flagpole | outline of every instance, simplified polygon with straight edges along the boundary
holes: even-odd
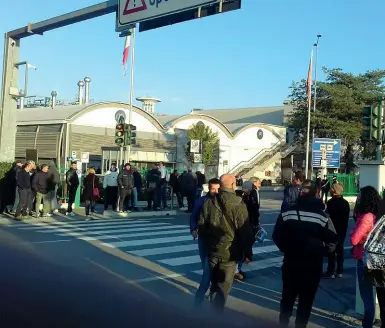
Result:
[[[307,138],[306,147],[305,174],[306,179],[308,179],[309,163],[310,142],[310,138],[311,118],[311,91],[307,99],[308,103],[308,111],[307,130]],[[311,68],[312,70],[313,56],[313,50],[312,48],[311,57]],[[311,79],[311,72],[310,75],[310,83],[312,82]]]
[[[130,79],[130,83],[129,104],[130,104],[129,111],[128,124],[132,124],[132,116],[133,104],[134,84],[134,75],[135,55],[135,44],[136,34],[135,27],[131,29],[131,50]],[[127,162],[129,162],[131,157],[131,144],[130,142],[127,148]]]
[[[318,58],[318,51],[319,39],[323,36],[319,34],[318,34],[316,43],[314,43],[314,47],[316,48],[315,67],[314,86],[314,93],[313,108],[313,112],[315,118],[316,109],[317,95],[317,76]],[[315,129],[313,126],[312,133],[312,140],[314,140],[315,136]],[[313,166],[312,165],[312,175],[314,170]]]

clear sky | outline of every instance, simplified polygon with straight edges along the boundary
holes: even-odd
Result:
[[[243,0],[241,10],[137,34],[134,96],[150,95],[162,99],[156,111],[173,114],[187,113],[194,108],[210,109],[281,105],[289,92],[288,88],[292,81],[306,78],[311,48],[318,34],[323,34],[319,48],[319,67],[339,68],[356,73],[363,72],[370,69],[385,68],[384,14],[385,0]],[[115,31],[115,18],[113,14],[49,32],[42,36],[33,36],[22,40],[20,60],[27,60],[39,69],[30,73],[29,94],[49,96],[52,90],[57,90],[59,99],[74,99],[77,92],[76,82],[88,75],[92,78],[91,98],[97,101],[129,101],[129,76],[124,77],[121,64],[124,41]],[[0,0],[0,32],[5,32],[25,25],[101,2],[97,0],[16,0]]]

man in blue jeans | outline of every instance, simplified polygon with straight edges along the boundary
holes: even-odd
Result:
[[[198,306],[202,304],[204,300],[205,295],[210,286],[211,277],[210,274],[210,270],[208,262],[206,250],[202,239],[198,237],[198,233],[197,224],[199,219],[200,213],[205,202],[209,197],[213,197],[217,194],[220,187],[220,180],[215,178],[209,181],[209,192],[204,196],[198,199],[195,203],[192,213],[190,217],[190,230],[192,235],[194,239],[198,238],[198,245],[199,253],[201,260],[203,272],[201,282],[199,287],[196,293],[195,304]]]

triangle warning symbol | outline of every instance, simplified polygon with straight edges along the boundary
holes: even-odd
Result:
[[[145,2],[145,0],[126,0],[126,4],[123,13],[123,15],[128,15],[141,11],[147,10],[147,6]]]

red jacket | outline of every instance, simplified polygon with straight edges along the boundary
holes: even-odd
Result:
[[[351,233],[350,238],[351,243],[354,247],[353,248],[352,254],[355,259],[360,260],[363,258],[363,247],[369,234],[373,228],[375,224],[376,216],[371,213],[367,213],[363,214],[357,213],[357,220],[355,225]]]

